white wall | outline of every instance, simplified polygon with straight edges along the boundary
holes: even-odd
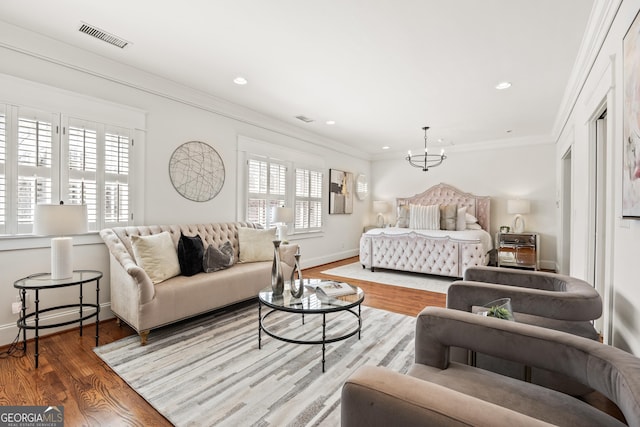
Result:
[[[606,170],[605,186],[608,196],[606,202],[606,250],[602,258],[604,265],[604,287],[603,296],[605,300],[604,333],[605,341],[640,356],[640,291],[637,266],[640,255],[640,221],[621,218],[622,190],[621,186],[623,138],[623,37],[640,8],[640,0],[627,0],[622,2],[612,1],[607,8],[604,2],[600,5],[604,23],[600,28],[609,29],[586,50],[586,58],[590,54],[592,59],[584,63],[584,74],[573,84],[578,90],[570,103],[567,115],[562,118],[556,153],[556,161],[560,162],[562,156],[570,148],[572,153],[571,240],[570,273],[575,276],[585,278],[591,273],[586,251],[593,246],[592,224],[594,220],[590,203],[592,168],[590,164],[590,143],[593,139],[593,132],[589,124],[605,104],[607,109],[608,135],[606,151]],[[558,183],[562,179],[558,170]]]
[[[493,236],[502,224],[512,226],[513,216],[506,213],[507,200],[511,198],[523,198],[531,201],[531,213],[525,216],[526,230],[540,233],[541,245],[541,267],[556,269],[556,242],[557,238],[555,196],[555,147],[546,137],[524,142],[513,139],[499,143],[488,144],[479,143],[481,148],[472,151],[454,147],[447,150],[447,158],[442,165],[424,172],[420,169],[410,167],[404,158],[404,154],[398,153],[393,158],[377,160],[372,163],[372,198],[376,200],[386,200],[393,204],[396,197],[406,197],[422,192],[433,185],[443,182],[454,186],[463,191],[478,195],[491,197],[491,227]],[[395,217],[395,211],[391,215]]]
[[[0,22],[0,73],[146,111],[146,127],[143,131],[145,144],[136,145],[131,173],[140,175],[143,190],[135,195],[138,207],[134,213],[136,224],[219,222],[241,220],[238,216],[237,159],[237,142],[240,135],[303,152],[312,152],[324,163],[328,180],[328,168],[334,168],[370,176],[370,162],[363,155],[336,142],[320,138],[311,133],[138,71]],[[173,150],[183,143],[192,140],[206,141],[218,151],[225,163],[225,186],[213,200],[203,203],[192,202],[182,197],[173,189],[168,174],[168,163]],[[40,238],[0,238],[0,302],[0,345],[10,342],[17,333],[15,322],[17,317],[11,314],[10,307],[17,295],[12,282],[32,273],[49,271],[49,256],[48,240]],[[360,201],[355,197],[353,215],[325,215],[325,232],[315,237],[300,240],[303,267],[317,265],[357,254],[360,234],[369,212],[370,200]],[[108,316],[109,286],[109,261],[106,249],[96,234],[77,238],[75,268],[96,269],[104,272],[105,276],[101,284],[101,303],[106,307],[101,317]],[[77,289],[43,292],[40,301],[48,306],[77,302]],[[62,313],[57,320],[69,317],[70,313]]]

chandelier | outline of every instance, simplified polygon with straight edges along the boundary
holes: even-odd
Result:
[[[427,130],[430,128],[426,126],[422,128],[424,131],[424,154],[412,155],[409,149],[408,154],[405,160],[407,160],[411,166],[422,169],[422,171],[428,171],[430,167],[434,167],[438,166],[447,158],[444,152],[444,149],[441,150],[440,154],[429,154],[427,147]]]

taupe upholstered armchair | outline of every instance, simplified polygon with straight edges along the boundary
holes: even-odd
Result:
[[[450,360],[450,347],[460,347],[561,374],[600,392],[617,404],[630,426],[640,427],[640,359],[628,353],[593,340],[550,329],[443,308],[427,307],[416,318],[416,347],[415,362],[406,375],[382,367],[370,366],[361,367],[347,380],[342,389],[341,420],[343,427],[401,425],[405,427],[418,426],[534,426],[543,425],[578,426],[621,426],[625,424],[579,399],[557,391]]]
[[[447,308],[472,312],[474,308],[500,298],[510,298],[516,322],[534,325],[569,333],[598,341],[599,336],[591,322],[602,315],[602,299],[592,285],[582,280],[565,275],[543,272],[491,267],[471,267],[466,270],[463,281],[454,282],[449,288],[447,294]],[[576,395],[588,392],[586,388],[577,386],[566,378],[537,369],[530,369],[517,363],[510,363],[480,354],[473,361],[480,367]],[[455,360],[462,361],[467,358],[467,353],[454,349],[453,356]]]

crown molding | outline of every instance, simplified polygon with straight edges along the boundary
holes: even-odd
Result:
[[[312,132],[304,130],[246,107],[145,71],[109,59],[92,52],[75,47],[51,38],[29,31],[6,22],[0,21],[0,48],[8,50],[73,70],[170,100],[287,137],[293,138],[343,154],[370,161],[370,155],[338,141],[323,137]]]
[[[586,81],[588,76],[592,69],[609,32],[623,0],[595,0],[593,5],[585,33],[564,94],[552,131],[553,140],[557,141],[565,128]]]

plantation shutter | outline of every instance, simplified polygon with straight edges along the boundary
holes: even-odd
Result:
[[[129,219],[129,158],[130,136],[125,132],[105,132],[105,160],[104,213],[105,223],[111,226],[128,223]]]
[[[261,224],[265,228],[270,227],[273,221],[271,217],[272,208],[285,205],[287,186],[287,168],[285,164],[268,159],[262,159],[252,158],[247,161],[247,179],[248,187],[247,210],[247,221]]]
[[[18,232],[31,232],[34,220],[35,204],[52,204],[52,187],[53,139],[53,127],[52,120],[44,117],[40,117],[36,114],[25,116],[21,114],[18,118],[18,143],[17,152],[18,156],[17,201],[17,218]]]
[[[294,225],[295,231],[313,231],[320,230],[322,226],[322,188],[323,176],[322,172],[312,170],[297,168],[295,174],[296,191],[295,194],[295,218]]]
[[[6,177],[5,179],[6,171],[6,112],[4,111],[4,107],[1,107],[0,116],[0,234],[6,233],[6,226],[7,222],[6,213],[6,204],[7,200],[6,187]]]
[[[68,170],[67,203],[72,204],[87,204],[89,230],[96,230],[98,226],[97,187],[97,182],[98,160],[97,156],[98,148],[98,133],[97,126],[90,126],[90,127],[70,125],[68,129]]]

